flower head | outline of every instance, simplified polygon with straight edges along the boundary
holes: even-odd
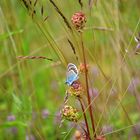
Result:
[[[84,13],[82,12],[77,12],[72,16],[71,20],[73,24],[77,31],[78,30],[79,31],[85,27],[86,19],[86,17]]]
[[[74,96],[79,97],[83,94],[84,90],[80,82],[78,81],[74,81],[70,87],[69,87],[67,91],[69,91],[67,92]]]
[[[26,136],[26,140],[35,140],[35,136],[31,134],[27,135]]]
[[[61,113],[62,117],[66,119],[67,120],[77,122],[79,119],[79,115],[78,110],[72,107],[73,106],[65,105],[63,109],[62,108]]]
[[[129,85],[128,90],[132,95],[133,95],[133,94],[138,87],[139,87],[140,83],[140,79],[138,77],[134,77],[134,79],[133,77]]]
[[[88,140],[80,130],[76,130],[74,135],[75,139],[76,140]]]
[[[85,67],[85,64],[81,63],[79,67],[79,72],[83,73],[88,71],[89,65],[87,63]]]
[[[15,121],[16,119],[15,115],[9,115],[8,117],[7,115],[7,120],[10,121]]]
[[[102,128],[102,133],[104,134],[109,133],[113,131],[113,126],[109,125],[104,125]]]
[[[42,118],[45,119],[48,117],[49,113],[50,112],[46,109],[43,109],[42,112]]]
[[[54,124],[57,125],[59,125],[61,122],[61,112],[59,111],[57,112],[56,112],[54,120]]]

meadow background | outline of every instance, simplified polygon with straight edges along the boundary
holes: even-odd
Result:
[[[22,1],[18,0],[1,0],[0,3],[0,140],[51,140],[74,139],[75,131],[80,128],[71,122],[66,121],[59,127],[61,121],[60,110],[62,108],[67,87],[65,83],[66,75],[66,67],[69,62],[73,63],[78,67],[82,60],[80,53],[77,54],[79,59],[77,60],[69,43],[68,42],[69,38],[78,52],[80,45],[77,31],[74,30],[74,34],[71,33],[66,24],[49,0],[38,1],[35,8],[37,14],[33,15],[33,10],[27,10]],[[82,1],[83,5],[82,11],[86,14],[87,22],[83,34],[83,40],[85,48],[86,59],[89,66],[90,90],[93,90],[91,97],[93,101],[93,111],[95,122],[95,126],[97,130],[97,134],[100,135],[101,131],[107,140],[133,140],[140,139],[140,56],[134,53],[137,43],[134,39],[140,31],[140,0],[98,0],[95,6],[95,2],[90,10],[88,1]],[[81,10],[78,0],[53,0],[65,16],[72,27],[71,20],[71,16],[76,12]],[[18,56],[45,56],[54,60],[52,61],[41,59],[17,59]],[[73,97],[70,97],[70,104],[80,109],[79,104]],[[48,16],[45,21],[42,20]],[[81,81],[84,81],[81,75]],[[84,120],[81,117],[80,121]],[[43,11],[41,11],[43,4]]]

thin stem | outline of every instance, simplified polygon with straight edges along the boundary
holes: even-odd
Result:
[[[130,123],[132,125],[133,125],[133,123],[130,118],[126,110],[121,102],[120,103],[120,104],[126,116],[126,117]],[[137,132],[136,127],[133,126],[134,127],[132,127],[138,140],[139,140],[138,135],[137,137]]]
[[[81,41],[82,48],[83,58],[84,64],[85,74],[86,88],[88,102],[89,110],[91,121],[93,133],[93,135],[96,139],[96,136],[94,122],[92,111],[91,101],[89,93],[88,79],[87,69],[86,66],[86,62],[85,51],[82,37],[82,32],[80,33]]]
[[[81,106],[84,118],[87,130],[88,136],[90,139],[90,133],[88,123],[86,116],[85,109],[84,110],[84,105],[82,103],[81,98],[78,98],[79,101]]]

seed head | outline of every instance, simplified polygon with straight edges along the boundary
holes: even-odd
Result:
[[[70,87],[68,89],[68,93],[69,93],[74,96],[79,97],[83,94],[84,90],[84,89],[79,81],[74,81]]]
[[[72,107],[73,106],[65,105],[61,112],[62,117],[66,119],[67,120],[71,121],[76,122],[79,120],[79,115],[78,110]]]
[[[84,73],[85,71],[88,72],[89,65],[87,63],[85,67],[85,64],[81,63],[79,66],[79,72]]]
[[[76,29],[76,30],[80,31],[81,30],[85,27],[86,19],[86,17],[84,13],[82,12],[77,12],[72,16],[71,20],[73,24]]]
[[[76,140],[85,140],[85,139],[82,134],[83,133],[78,130],[76,130],[74,135],[75,139]]]

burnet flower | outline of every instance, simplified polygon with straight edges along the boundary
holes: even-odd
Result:
[[[86,17],[84,13],[80,11],[81,12],[77,12],[72,16],[71,20],[73,24],[76,29],[76,30],[80,31],[81,30],[85,27],[86,19]]]
[[[77,109],[69,105],[65,105],[61,111],[62,118],[63,118],[70,121],[77,122],[79,120],[79,116],[80,117]]]

